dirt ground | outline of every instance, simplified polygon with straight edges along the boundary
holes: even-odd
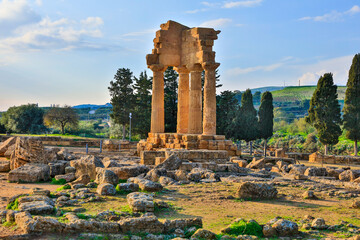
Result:
[[[246,201],[234,198],[239,183],[228,182],[204,183],[175,186],[167,186],[165,190],[156,194],[156,199],[165,201],[171,204],[171,208],[167,210],[162,210],[155,213],[160,219],[168,219],[202,217],[204,228],[219,234],[220,230],[238,218],[243,218],[247,220],[254,219],[261,224],[264,224],[274,217],[278,216],[299,223],[303,220],[305,215],[310,215],[316,218],[320,217],[325,219],[327,225],[339,224],[344,221],[360,227],[360,209],[349,208],[354,199],[360,200],[360,197],[351,198],[346,195],[342,196],[336,195],[331,197],[328,193],[332,190],[340,191],[345,189],[335,188],[331,189],[312,188],[311,184],[304,185],[294,184],[290,181],[277,183],[276,179],[272,181],[275,185],[279,193],[279,197],[275,200],[253,201]],[[10,197],[18,194],[27,193],[32,187],[38,187],[54,191],[60,186],[48,183],[20,184],[7,182],[7,174],[3,173],[0,176],[0,208],[4,209]],[[128,211],[126,199],[126,195],[117,195],[109,197],[103,197],[105,201],[87,203],[80,205],[87,210],[83,214],[97,215],[97,213],[108,210],[121,211]],[[312,238],[334,237],[339,238],[346,238],[352,236],[346,232],[314,231],[309,233]],[[12,227],[5,227],[0,225],[0,237],[15,234],[20,234],[21,232],[16,226]],[[303,192],[309,189],[313,190],[319,198],[318,200],[304,200],[302,197]],[[69,211],[80,206],[66,207],[62,210]],[[57,239],[52,237],[50,235],[48,239]]]

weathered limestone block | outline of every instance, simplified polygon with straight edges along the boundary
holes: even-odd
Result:
[[[33,182],[48,181],[50,178],[50,167],[46,164],[27,163],[29,164],[24,165],[9,172],[8,179],[11,182]]]
[[[151,192],[157,192],[162,190],[163,188],[161,184],[156,182],[155,182],[145,179],[137,177],[133,177],[135,178],[130,178],[128,179],[128,183],[134,183],[138,184],[141,190]]]
[[[45,201],[34,201],[32,202],[26,202],[19,204],[19,210],[22,211],[27,211],[32,214],[52,214],[54,211],[54,206]]]
[[[119,221],[120,227],[121,228],[123,232],[140,233],[163,233],[164,231],[164,224],[163,224],[155,217],[140,217],[136,218],[127,218]]]
[[[4,157],[6,152],[8,149],[10,147],[15,144],[16,140],[16,137],[11,137],[5,141],[0,143],[0,157]]]
[[[112,171],[107,169],[101,168],[96,168],[97,173],[95,181],[98,184],[109,183],[115,185],[117,185],[119,181],[119,179],[117,175]]]
[[[147,165],[155,165],[155,158],[158,157],[165,157],[165,153],[162,151],[142,151],[140,155],[141,161],[140,159],[140,164]]]
[[[9,172],[10,170],[10,161],[6,160],[0,160],[0,172]]]
[[[131,192],[135,192],[139,191],[139,185],[134,183],[122,183],[117,185],[117,189],[120,191]]]
[[[309,168],[308,167],[304,173],[305,176],[327,176],[327,172],[326,168],[310,167]]]
[[[75,180],[76,178],[74,173],[70,173],[68,174],[60,175],[56,175],[55,178],[57,180],[64,179],[67,181],[65,182],[70,182]]]
[[[152,196],[150,194],[138,192],[134,192],[127,195],[127,201],[131,209],[136,212],[153,212],[154,210],[154,200]]]
[[[272,186],[268,184],[263,183],[259,183],[243,182],[239,187],[236,193],[236,196],[241,199],[273,199],[277,197],[277,193],[278,193],[277,189]]]
[[[74,160],[70,162],[70,166],[75,168],[76,170],[76,174],[75,172],[76,177],[78,177],[82,175],[89,175],[90,177],[90,179],[95,180],[96,176],[96,168],[99,167],[104,168],[104,166],[101,160],[98,158],[97,157],[88,155],[78,160]]]
[[[102,183],[104,184],[100,184],[97,188],[97,193],[100,195],[114,195],[116,194],[116,190],[114,186],[114,185],[107,183]]]
[[[162,163],[156,166],[155,169],[159,169],[162,168],[168,170],[177,170],[180,166],[182,162],[181,158],[180,160],[176,153],[175,153],[170,156]]]
[[[34,231],[35,224],[35,220],[34,220],[29,212],[20,212],[16,214],[15,215],[15,221],[16,225],[26,233],[30,233]]]
[[[33,138],[17,137],[15,144],[15,149],[12,155],[11,154],[11,159],[10,168],[15,169],[19,167],[28,163],[36,163],[47,164],[56,160],[56,153],[51,150],[45,149],[41,141],[37,140]]]
[[[277,218],[272,220],[268,223],[264,225],[263,229],[263,233],[265,237],[284,237],[293,236],[298,234],[298,225],[294,222],[287,220],[281,219],[277,219]]]
[[[51,163],[48,164],[50,168],[50,176],[53,177],[57,175],[61,175],[65,173],[65,169],[67,162],[63,161],[60,161]]]
[[[107,168],[107,169],[112,171],[117,175],[119,179],[121,179],[125,180],[132,177],[135,177],[141,174],[146,173],[150,170],[149,169],[147,166],[141,165],[128,165],[130,166],[116,167]]]

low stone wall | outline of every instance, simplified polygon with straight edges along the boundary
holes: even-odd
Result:
[[[360,157],[350,156],[332,155],[324,155],[317,153],[312,153],[314,154],[309,155],[309,162],[317,163],[336,164],[360,164]]]
[[[238,156],[242,153],[237,149],[237,146],[230,140],[226,140],[224,135],[212,135],[190,134],[164,133],[149,133],[148,138],[139,142],[137,146],[138,153],[139,153],[145,150],[152,150],[164,148],[175,149],[181,149],[194,150],[198,149],[217,150],[224,150],[228,152],[229,156]]]
[[[35,216],[33,218],[29,212],[21,212],[16,214],[15,215],[15,221],[18,227],[21,228],[24,232],[32,234],[33,233],[77,233],[81,232],[86,233],[109,233],[126,234],[130,233],[134,234],[141,233],[145,233],[166,234],[173,233],[176,229],[180,229],[184,230],[191,227],[202,227],[202,221],[200,218],[188,219],[166,220],[162,222],[158,220],[155,216],[148,217],[130,218],[124,219],[117,222],[113,222],[89,221],[78,218],[75,214],[71,213],[65,214],[69,222],[67,223],[60,222],[56,219],[51,217]]]
[[[102,146],[104,151],[119,151],[119,143],[120,145],[120,149],[124,150],[125,149],[136,149],[137,145],[137,142],[132,142],[120,140],[116,140],[100,139],[82,139],[70,138],[54,137],[42,136],[40,137],[27,137],[32,139],[41,141],[43,145],[50,146],[61,146],[82,147],[86,147],[86,143],[89,147],[100,147],[100,141],[102,140],[103,142]],[[0,137],[0,141],[4,141],[13,136],[5,136],[1,135]]]
[[[205,163],[211,161],[217,163],[224,163],[229,161],[228,158],[229,156],[227,151],[223,150],[189,150],[181,149],[177,150],[171,149],[163,149],[165,150],[151,151],[143,151],[139,154],[141,158],[140,163],[146,165],[155,165],[156,158],[168,158],[171,154],[176,153],[177,157],[182,160],[191,162],[200,163]]]

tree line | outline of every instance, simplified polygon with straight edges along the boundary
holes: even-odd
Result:
[[[25,105],[10,107],[6,112],[2,113],[0,120],[0,133],[14,133],[37,134],[47,133],[50,129],[48,128],[58,128],[62,134],[65,134],[67,128],[76,128],[79,121],[79,117],[75,110],[68,106],[61,107],[55,106],[45,110],[46,109],[41,108],[36,104],[29,104]]]

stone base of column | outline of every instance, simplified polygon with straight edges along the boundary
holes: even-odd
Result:
[[[226,140],[224,135],[213,135],[191,134],[165,133],[149,133],[147,139],[139,142],[137,147],[138,149],[138,153],[145,150],[149,151],[163,149],[180,149],[195,150],[199,149],[210,150],[226,150],[230,156],[241,156],[241,151],[237,150],[237,146],[230,140]]]

